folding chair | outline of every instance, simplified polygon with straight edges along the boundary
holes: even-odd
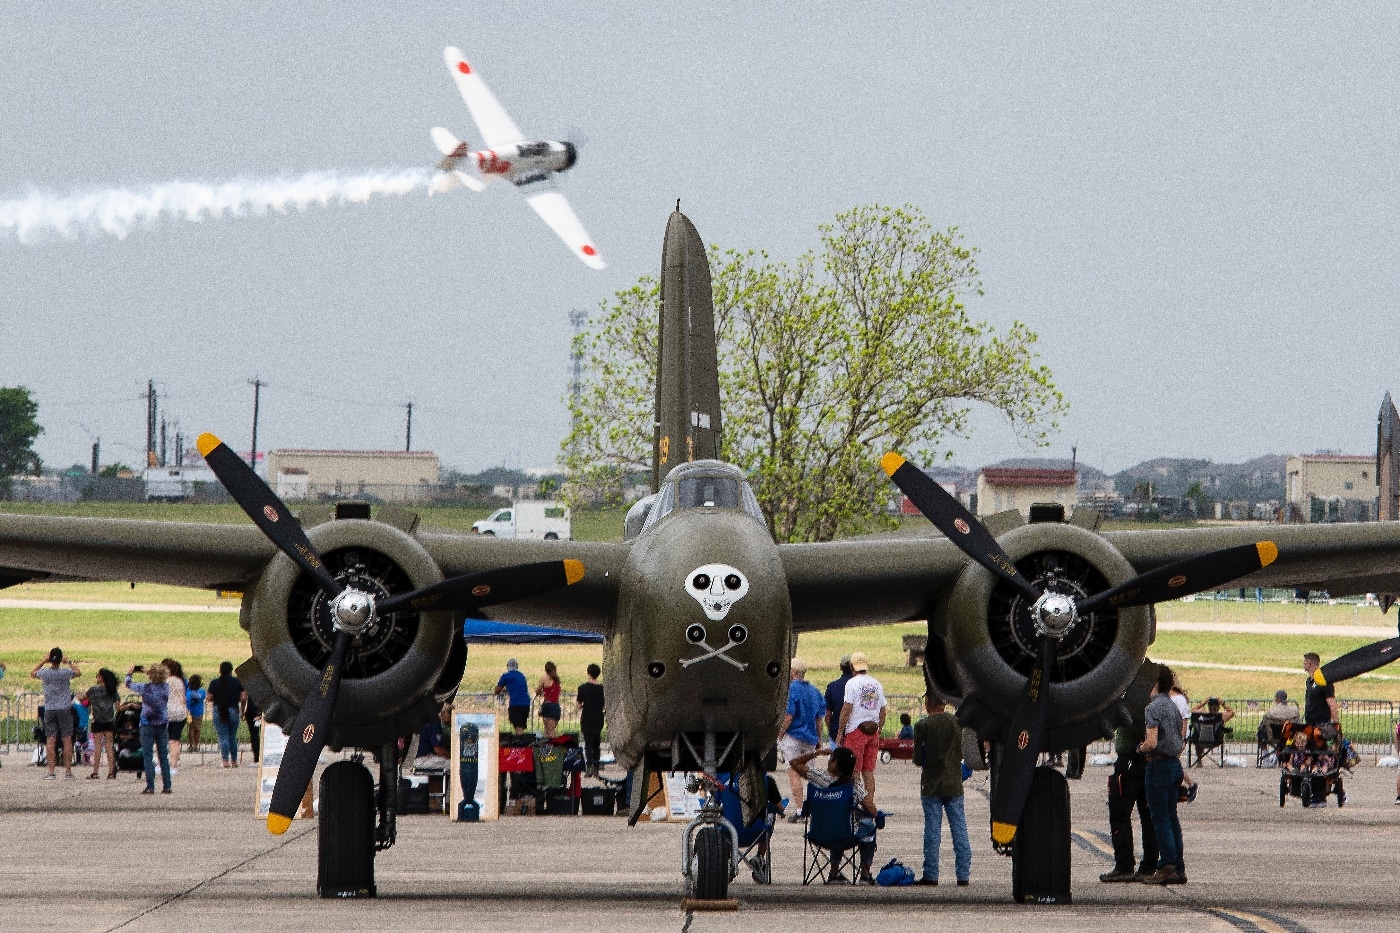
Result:
[[[1190,728],[1187,740],[1187,766],[1192,767],[1192,752],[1195,756],[1194,766],[1198,767],[1213,753],[1218,752],[1220,768],[1224,766],[1224,740],[1226,732],[1223,722],[1223,716],[1219,713],[1192,713],[1190,719]]]
[[[856,838],[853,811],[853,786],[849,784],[830,788],[821,788],[808,784],[802,812],[805,818],[803,885],[807,885],[816,880],[824,880],[834,871],[846,870],[851,883],[856,883],[860,840]]]
[[[775,814],[771,807],[765,806],[761,817],[747,826],[743,825],[742,803],[737,790],[731,785],[719,793],[724,818],[737,830],[740,860],[750,868],[753,880],[758,884],[771,884],[772,877],[771,864],[771,838],[775,824]]]
[[[1283,722],[1275,720],[1263,719],[1260,724],[1257,737],[1258,741],[1256,752],[1256,767],[1263,767],[1267,764],[1271,766],[1277,763],[1276,754],[1283,741]]]

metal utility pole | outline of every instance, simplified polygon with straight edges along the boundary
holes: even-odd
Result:
[[[184,467],[184,438],[178,427],[178,421],[175,433],[175,462],[177,467]]]
[[[146,467],[153,467],[157,465],[156,452],[157,410],[158,403],[153,381],[148,379],[148,390],[145,396],[147,409]]]
[[[405,452],[411,452],[411,447],[412,415],[413,405],[412,401],[405,404],[407,411],[406,427]]]
[[[257,437],[260,397],[260,391],[267,383],[256,377],[252,380],[248,380],[249,384],[254,386],[255,392],[253,415],[251,448],[249,462],[250,468],[256,469],[256,461],[258,445]]]
[[[159,439],[158,462],[157,466],[164,467],[168,466],[168,462],[167,455],[168,451],[167,438],[167,423],[163,415],[160,419]]]
[[[568,314],[574,337],[571,343],[570,359],[571,363],[571,371],[569,388],[571,407],[573,414],[571,428],[576,429],[579,416],[582,388],[583,350],[579,339],[587,322],[588,312],[580,309],[572,309]]]
[[[93,442],[91,449],[91,472],[94,477],[99,473],[100,454],[100,437]]]

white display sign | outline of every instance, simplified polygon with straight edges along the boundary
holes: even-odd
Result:
[[[498,819],[499,784],[501,777],[499,773],[497,718],[495,713],[471,713],[455,712],[452,719],[451,760],[445,779],[449,790],[449,814],[453,821],[459,821],[459,805],[463,798],[463,779],[474,783],[473,799],[478,807],[479,821],[493,821]],[[473,763],[470,747],[464,761],[463,737],[464,727],[473,727],[477,738],[475,759]],[[467,735],[471,735],[471,728],[466,728]]]

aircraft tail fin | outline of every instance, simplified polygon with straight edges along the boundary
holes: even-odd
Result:
[[[667,472],[679,463],[701,459],[719,459],[722,431],[715,324],[710,272],[705,247],[694,225],[676,206],[668,221],[663,245],[653,461],[653,491],[658,489]]]
[[[459,157],[466,154],[468,147],[466,142],[458,139],[448,130],[442,127],[432,127],[430,133],[434,143],[443,156],[450,157]]]

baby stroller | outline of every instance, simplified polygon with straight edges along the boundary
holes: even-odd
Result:
[[[113,739],[118,771],[141,772],[145,769],[139,734],[140,707],[119,708],[114,722]]]
[[[1277,754],[1280,770],[1279,805],[1284,807],[1289,796],[1298,797],[1304,807],[1315,805],[1326,806],[1326,796],[1335,795],[1338,808],[1343,806],[1346,799],[1341,772],[1343,768],[1350,770],[1359,760],[1350,743],[1342,737],[1339,727],[1308,725],[1289,722],[1283,725],[1282,738]]]

